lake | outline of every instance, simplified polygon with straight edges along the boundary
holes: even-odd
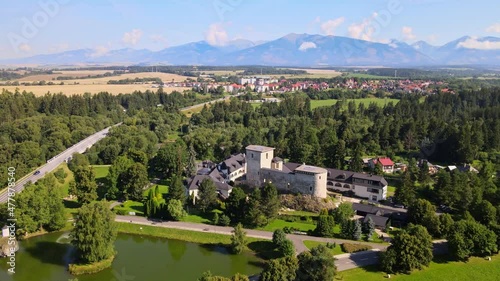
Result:
[[[68,233],[58,232],[28,239],[21,242],[20,249],[16,254],[16,274],[8,274],[7,258],[0,259],[0,280],[5,281],[139,281],[193,281],[200,277],[204,271],[210,270],[214,274],[229,277],[238,272],[249,275],[260,273],[263,261],[248,251],[239,255],[231,255],[224,247],[191,243],[182,241],[123,234],[119,234],[115,243],[115,248],[118,252],[112,267],[101,272],[91,275],[71,276],[67,270],[67,266],[71,261],[74,249],[69,243]]]

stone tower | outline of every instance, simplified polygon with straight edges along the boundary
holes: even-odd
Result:
[[[261,186],[261,174],[260,170],[263,168],[271,169],[272,160],[274,156],[274,148],[256,145],[250,145],[246,147],[246,164],[247,162],[246,174],[247,182],[252,185],[257,186]]]

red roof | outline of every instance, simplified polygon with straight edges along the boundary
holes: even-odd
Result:
[[[394,165],[393,161],[389,158],[378,158],[378,159],[383,166],[392,166]]]

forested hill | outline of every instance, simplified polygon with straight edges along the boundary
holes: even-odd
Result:
[[[99,130],[122,121],[128,116],[134,116],[138,110],[145,108],[156,108],[160,104],[165,112],[176,112],[178,108],[201,102],[194,93],[182,94],[178,92],[167,94],[160,89],[156,92],[135,92],[131,94],[113,95],[106,93],[67,96],[62,94],[48,94],[44,96],[38,97],[30,93],[11,93],[4,90],[0,95],[0,168],[7,172],[7,167],[15,167],[17,179],[23,176],[67,148]],[[7,186],[7,173],[0,173],[0,188]]]

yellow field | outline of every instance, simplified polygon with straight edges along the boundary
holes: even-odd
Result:
[[[340,76],[342,73],[335,70],[325,69],[307,69],[293,68],[289,68],[292,70],[303,70],[307,72],[307,74],[290,75],[290,74],[286,75],[282,75],[288,78],[330,78]]]
[[[228,75],[242,75],[240,74],[244,71],[242,70],[229,71],[219,70],[208,70],[206,71],[194,71],[192,72],[199,73],[205,73],[206,75],[211,74],[223,76]]]
[[[82,84],[78,85],[49,85],[43,86],[0,86],[0,89],[5,89],[9,91],[14,92],[17,87],[21,92],[25,90],[28,92],[33,92],[35,95],[40,96],[46,94],[47,92],[54,93],[62,93],[68,95],[91,93],[93,94],[101,92],[108,92],[112,94],[129,93],[136,91],[147,91],[145,90],[157,91],[159,88],[153,88],[151,84],[143,84],[121,85],[111,85],[103,84],[85,85]],[[164,87],[163,90],[168,93],[169,93],[175,90],[181,92],[190,88],[184,87]]]
[[[113,72],[111,71],[62,71],[58,74],[42,75],[38,75],[28,76],[18,81],[28,82],[39,81],[53,82],[56,83],[64,82],[64,84],[71,84],[78,83],[81,85],[108,84],[106,83],[110,80],[116,80],[142,78],[160,78],[164,82],[170,82],[173,80],[176,82],[180,82],[185,81],[188,77],[175,74],[155,72],[128,73],[117,76],[106,77],[100,78],[78,79],[68,80],[51,80],[54,78],[61,76],[78,76],[83,77],[89,75],[94,75],[103,74],[106,72]]]

